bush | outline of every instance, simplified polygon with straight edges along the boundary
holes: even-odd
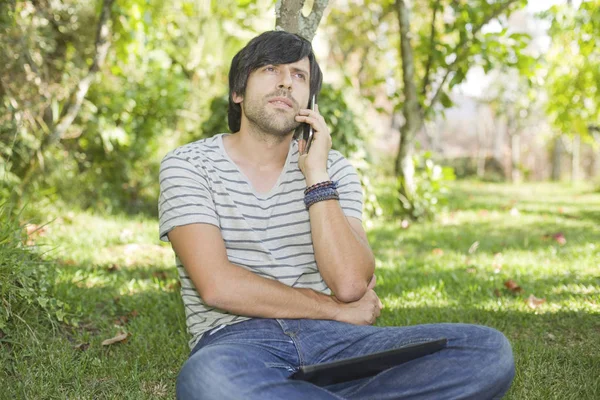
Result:
[[[65,305],[53,297],[52,291],[55,274],[53,266],[43,260],[32,247],[26,244],[27,236],[26,228],[19,223],[19,214],[13,212],[13,208],[7,203],[1,203],[0,208],[0,333],[0,337],[9,336],[15,332],[18,325],[22,324],[31,325],[34,321],[42,319],[46,322],[64,321],[65,315]]]
[[[437,164],[433,161],[431,152],[423,152],[425,153],[415,155],[413,159],[415,170],[415,175],[414,177],[416,189],[411,198],[402,195],[401,189],[403,186],[403,178],[399,176],[396,182],[396,190],[398,196],[400,207],[399,213],[415,220],[429,219],[433,217],[446,206],[448,199],[448,190],[447,183],[456,179],[454,169],[450,167],[443,167]]]

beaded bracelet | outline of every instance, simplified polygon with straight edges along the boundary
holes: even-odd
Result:
[[[339,193],[334,188],[328,187],[318,189],[314,190],[305,195],[304,201],[307,211],[310,207],[310,206],[317,202],[328,200],[332,199],[339,200]]]

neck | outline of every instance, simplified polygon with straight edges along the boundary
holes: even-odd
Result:
[[[293,131],[282,137],[271,135],[251,129],[241,129],[237,133],[227,136],[224,141],[229,154],[234,162],[260,170],[267,170],[283,167],[287,158],[290,144],[293,138]]]

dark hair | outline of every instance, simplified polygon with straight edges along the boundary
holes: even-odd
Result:
[[[233,101],[233,93],[244,95],[250,73],[263,66],[271,64],[275,65],[292,63],[308,57],[310,65],[310,96],[319,94],[322,83],[322,73],[313,53],[311,43],[298,35],[283,31],[268,31],[254,38],[241,50],[233,57],[229,74],[229,93],[228,124],[231,132],[239,131],[241,124],[241,106]]]

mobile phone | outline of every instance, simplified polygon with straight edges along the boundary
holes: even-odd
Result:
[[[314,135],[313,126],[307,123],[304,123],[303,132],[303,138],[306,144],[303,154],[307,154],[309,152],[312,142]],[[316,100],[316,95],[313,95],[309,103],[309,107],[311,110],[315,110]]]

